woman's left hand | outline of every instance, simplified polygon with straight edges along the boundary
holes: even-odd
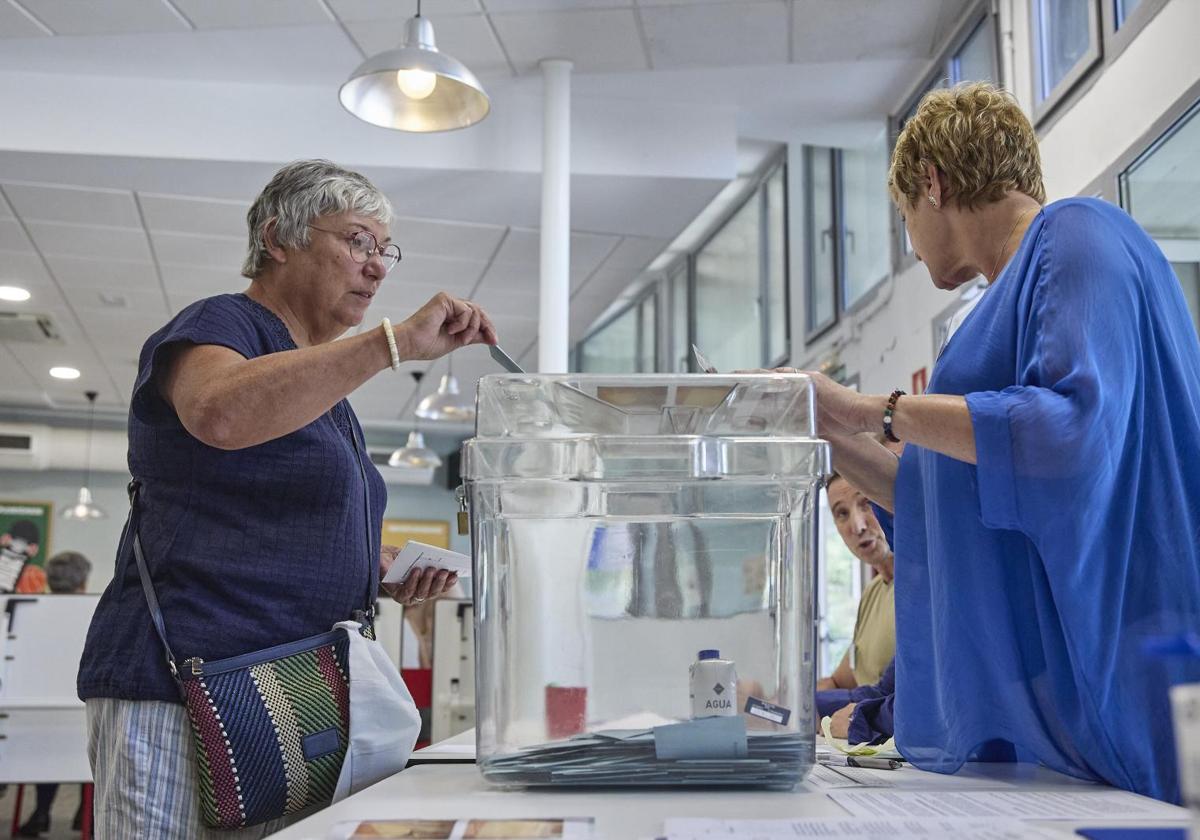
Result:
[[[405,606],[417,605],[446,593],[458,583],[457,573],[442,569],[427,568],[414,571],[401,583],[384,583],[380,586],[393,600]],[[384,545],[381,552],[380,567],[381,580],[387,573],[401,549],[395,546]]]
[[[794,368],[779,368],[774,372],[787,373],[804,373],[813,380],[818,420],[818,431],[821,436],[847,437],[866,431],[873,431],[874,427],[863,420],[869,412],[864,403],[870,398],[836,382],[824,374],[814,371],[801,371]],[[878,417],[882,423],[882,411]]]

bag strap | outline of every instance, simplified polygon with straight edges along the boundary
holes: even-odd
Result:
[[[149,573],[138,530],[139,512],[138,497],[141,487],[141,482],[135,478],[128,485],[130,500],[130,510],[126,526],[127,533],[131,535],[133,551],[143,591],[150,611],[152,623],[165,651],[168,667],[173,678],[178,682],[178,673],[175,658],[167,638],[164,619]]]
[[[154,628],[163,646],[171,676],[179,681],[176,660],[167,638],[164,619],[150,575],[138,532],[139,511],[138,498],[141,487],[141,481],[135,478],[128,485],[130,508],[126,525],[126,534],[131,537],[133,551],[142,587]],[[363,485],[364,504],[365,543],[369,565],[369,581],[365,609],[356,612],[355,618],[373,629],[374,605],[379,585],[379,558],[372,549],[371,511],[369,483],[362,456],[365,440],[361,446],[348,406],[342,402],[349,424],[351,440]]]
[[[365,545],[368,556],[369,568],[369,580],[365,608],[363,612],[363,622],[373,629],[374,613],[374,606],[379,588],[379,558],[373,549],[371,522],[371,502],[369,482],[361,452],[366,449],[365,436],[361,447],[348,404],[343,401],[350,429],[350,435],[363,484],[364,500]]]

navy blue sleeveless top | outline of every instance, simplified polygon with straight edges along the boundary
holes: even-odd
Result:
[[[378,565],[386,486],[364,450],[363,463],[370,483],[369,544],[364,519],[363,483],[351,436],[363,444],[361,427],[346,400],[295,433],[235,452],[213,448],[190,436],[153,381],[166,349],[179,343],[225,345],[248,359],[297,348],[284,323],[269,310],[242,294],[214,296],[190,305],[148,339],[142,350],[130,409],[128,462],[131,474],[142,482],[140,536],[176,657],[213,660],[249,652],[323,632],[366,606],[372,567]],[[100,600],[88,634],[77,686],[80,699],[103,697],[180,702],[152,625],[127,534],[122,535],[113,579]]]

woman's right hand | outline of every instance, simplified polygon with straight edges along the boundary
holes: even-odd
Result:
[[[441,292],[436,295],[409,318],[397,326],[395,331],[402,358],[406,360],[429,360],[438,358],[456,349],[472,344],[494,344],[498,342],[495,329],[486,313],[478,304]]]

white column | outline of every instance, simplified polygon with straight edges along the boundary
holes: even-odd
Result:
[[[544,84],[543,133],[543,169],[540,244],[540,281],[538,351],[538,372],[548,373],[566,372],[568,368],[569,308],[570,280],[569,268],[570,246],[570,78],[573,62],[557,59],[540,61]]]

